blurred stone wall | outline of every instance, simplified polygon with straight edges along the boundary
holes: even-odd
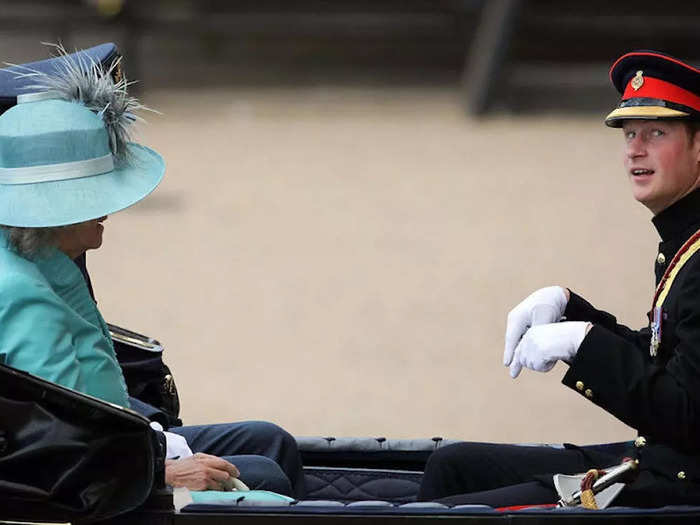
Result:
[[[496,115],[479,121],[464,116],[460,78],[467,44],[475,26],[477,2],[413,2],[390,24],[401,2],[362,2],[366,12],[342,12],[350,3],[308,2],[288,28],[278,10],[265,17],[257,3],[233,3],[243,11],[232,31],[214,15],[209,34],[187,29],[192,2],[131,2],[166,20],[160,28],[124,24],[122,19],[101,19],[82,2],[0,2],[1,58],[14,63],[44,57],[39,41],[63,40],[68,47],[92,45],[107,40],[119,41],[146,103],[162,112],[140,128],[139,140],[162,153],[169,167],[164,182],[148,199],[107,221],[104,248],[87,256],[101,308],[108,320],[154,336],[164,343],[181,392],[184,419],[190,423],[247,419],[272,419],[296,434],[416,436],[442,436],[476,440],[589,442],[629,438],[634,432],[560,384],[562,364],[548,374],[526,373],[513,382],[501,364],[506,312],[534,288],[564,283],[633,326],[642,326],[652,291],[656,237],[647,212],[630,198],[621,164],[621,137],[600,120],[617,99],[605,79],[606,63],[622,50],[610,49],[601,57],[602,36],[616,30],[612,21],[589,12],[600,24],[595,56],[577,54],[577,67],[536,49],[573,45],[564,38],[575,17],[558,19],[557,41],[546,43],[540,1],[523,26],[540,29],[542,41],[523,44],[524,34],[516,35]],[[643,22],[627,17],[629,36]],[[637,32],[647,42],[665,32]],[[12,16],[36,22],[14,25]],[[570,109],[595,108],[587,114],[572,113]]]

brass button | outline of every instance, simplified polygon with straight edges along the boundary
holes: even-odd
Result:
[[[663,253],[659,253],[657,257],[657,263],[661,265],[665,264],[666,260],[665,256]]]
[[[686,478],[686,473],[683,471],[679,471],[677,475],[678,479],[681,480],[685,480]]]
[[[591,389],[586,389],[584,393],[587,398],[591,399],[593,397],[593,393]]]
[[[636,438],[634,442],[635,447],[640,448],[645,446],[647,442],[645,438],[642,436],[640,436]]]
[[[583,391],[584,387],[584,383],[581,381],[577,381],[575,384],[576,389],[579,391]]]

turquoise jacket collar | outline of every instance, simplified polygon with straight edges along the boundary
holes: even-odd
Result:
[[[25,259],[8,247],[5,233],[0,231],[0,352],[7,365],[26,371],[67,387],[122,406],[129,406],[126,385],[117,360],[107,326],[90,294],[86,283],[79,269],[71,259],[54,247],[35,260]]]

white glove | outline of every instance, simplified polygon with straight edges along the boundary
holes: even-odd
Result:
[[[512,378],[516,378],[523,367],[540,372],[546,372],[552,369],[558,360],[571,361],[575,356],[589,329],[590,323],[579,321],[534,326],[527,331],[516,348],[513,359],[510,365],[510,374]]]
[[[507,323],[505,337],[505,347],[503,359],[505,367],[511,365],[516,347],[527,330],[532,326],[558,322],[563,316],[568,300],[563,288],[559,286],[542,288],[534,292],[510,311],[507,317]]]
[[[166,459],[181,458],[185,458],[193,455],[193,454],[184,437],[177,434],[164,431],[162,425],[159,423],[154,421],[149,424],[154,430],[162,432],[165,436],[166,440]]]

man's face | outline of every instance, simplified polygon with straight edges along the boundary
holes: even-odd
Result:
[[[626,120],[623,126],[625,141],[625,165],[632,188],[634,198],[656,214],[700,186],[700,132],[690,137],[686,127],[680,122],[653,120]]]

